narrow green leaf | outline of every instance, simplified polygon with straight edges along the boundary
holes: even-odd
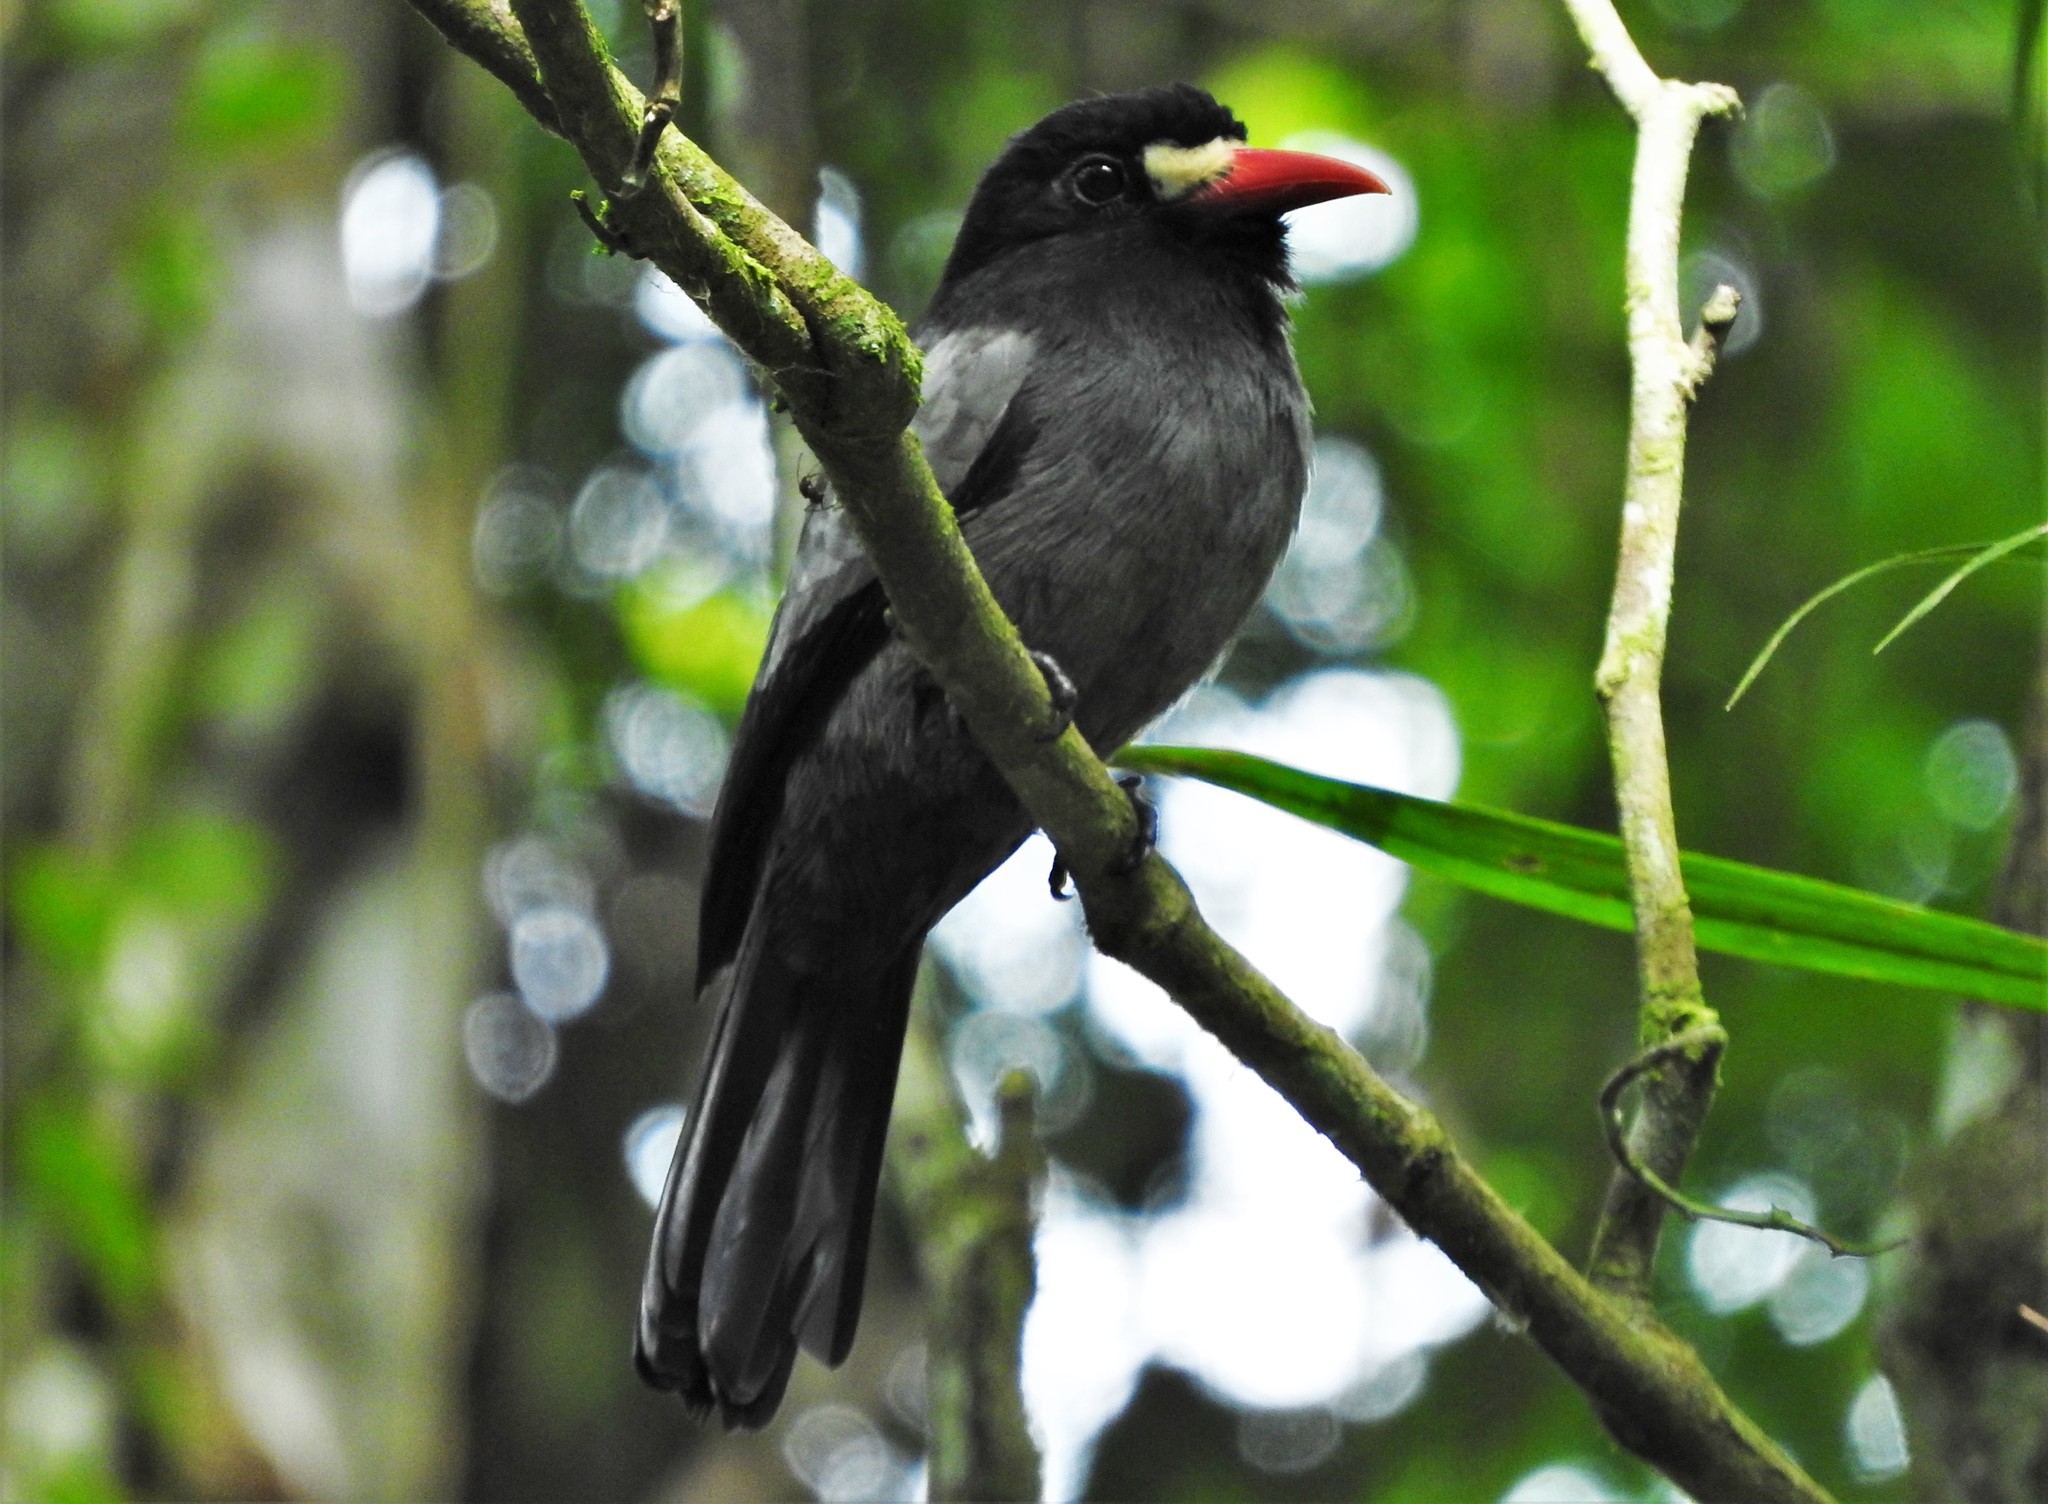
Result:
[[[2048,536],[2048,523],[2042,523],[1983,547],[1966,562],[1948,576],[1897,623],[1875,647],[1872,653],[1879,653],[1906,630],[1932,611],[1971,574],[2035,541]]]
[[[1478,807],[1433,801],[1314,775],[1250,755],[1215,749],[1146,746],[1125,748],[1113,761],[1134,772],[1191,775],[1368,842],[1389,854],[1488,895],[1617,930],[1634,929],[1623,851],[1617,838],[1580,828]],[[1835,884],[1689,852],[1680,859],[1694,909],[1698,943],[1705,949],[1809,970],[1952,992],[2008,1005],[2048,1011],[2048,945],[2025,934]]]
[[[1821,604],[1867,579],[1895,568],[1914,564],[1934,562],[1976,554],[1984,545],[1966,544],[1945,546],[1901,554],[1862,567],[1816,592],[1791,613],[1772,634],[1745,672],[1723,706],[1730,711],[1747,691],[1792,631]]]

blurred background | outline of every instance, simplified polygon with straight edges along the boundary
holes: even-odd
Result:
[[[885,1200],[860,1342],[843,1371],[802,1364],[780,1419],[758,1437],[700,1429],[634,1377],[627,1349],[650,1213],[707,1027],[687,995],[706,818],[773,607],[801,459],[746,367],[664,278],[594,249],[568,202],[580,164],[397,0],[16,0],[4,7],[5,1214],[0,1251],[7,1498],[713,1499],[909,1497],[920,1487],[924,1318],[911,1223]],[[1359,780],[1611,828],[1611,792],[1590,679],[1610,578],[1626,414],[1619,268],[1632,134],[1551,0],[724,1],[689,6],[684,128],[908,317],[928,298],[975,177],[1010,133],[1069,97],[1182,77],[1209,85],[1265,144],[1311,145],[1374,165],[1398,192],[1297,216],[1298,350],[1318,410],[1318,474],[1296,547],[1221,673],[1154,734],[1251,749]],[[1702,136],[1685,230],[1687,302],[1728,280],[1745,305],[1695,422],[1666,700],[1684,844],[1983,914],[2013,825],[2042,617],[2039,563],[1991,568],[1878,658],[1869,649],[1934,576],[1891,574],[1824,607],[1732,713],[1721,704],[1770,630],[1812,590],[1891,553],[2009,535],[2042,515],[2042,247],[2013,75],[2030,7],[1999,0],[1634,0],[1623,11],[1654,67],[1738,86],[1749,113]],[[1050,1156],[1023,1381],[1055,1498],[1672,1499],[1607,1440],[1574,1390],[1275,1099],[1134,976],[1091,955],[1035,841],[938,931],[923,994],[925,1026],[978,1134],[1001,1071],[1032,1067]],[[1165,845],[1226,935],[1436,1110],[1508,1199],[1577,1257],[1606,1178],[1593,1097],[1633,1035],[1629,941],[1469,897],[1228,794],[1158,789]],[[2012,1085],[2009,1036],[1944,998],[1709,959],[1706,980],[1735,1040],[1691,1185],[1742,1205],[1790,1205],[1851,1236],[1902,1228],[1913,1178]],[[1906,1260],[1836,1262],[1776,1235],[1673,1227],[1661,1272],[1664,1307],[1746,1408],[1828,1486],[1869,1498],[1926,1496],[1879,1339]],[[637,5],[601,0],[598,15],[635,78],[651,72]]]

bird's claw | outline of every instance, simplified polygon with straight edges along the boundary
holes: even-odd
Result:
[[[1131,804],[1137,823],[1135,837],[1129,850],[1110,865],[1109,871],[1115,876],[1125,876],[1137,870],[1156,845],[1158,822],[1156,807],[1142,794],[1142,778],[1133,774],[1118,776],[1117,783]],[[1049,873],[1048,884],[1051,895],[1056,901],[1068,901],[1073,895],[1069,887],[1070,873],[1063,859],[1056,854]]]
[[[1124,876],[1136,871],[1156,845],[1158,818],[1156,807],[1142,794],[1143,778],[1135,774],[1123,774],[1116,779],[1130,803],[1137,823],[1136,835],[1130,849],[1110,867],[1113,875]]]
[[[1049,653],[1029,649],[1029,656],[1043,677],[1052,706],[1053,718],[1051,724],[1037,735],[1041,741],[1050,742],[1059,739],[1073,723],[1075,708],[1078,702],[1078,691],[1072,680],[1057,661]]]
[[[1048,885],[1053,900],[1063,902],[1071,900],[1074,895],[1069,886],[1069,872],[1062,858],[1056,854],[1053,860],[1048,878]]]

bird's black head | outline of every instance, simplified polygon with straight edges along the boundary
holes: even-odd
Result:
[[[952,284],[1022,246],[1054,236],[1095,233],[1147,218],[1192,241],[1209,245],[1275,284],[1287,281],[1281,212],[1352,193],[1388,191],[1377,178],[1350,164],[1302,153],[1245,148],[1246,130],[1231,111],[1195,85],[1176,84],[1075,102],[1055,111],[1016,136],[980,180],[942,279]]]

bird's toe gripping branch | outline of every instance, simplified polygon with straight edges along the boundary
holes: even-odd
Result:
[[[1041,741],[1050,742],[1058,740],[1072,724],[1079,696],[1077,688],[1061,666],[1049,653],[1029,649],[1029,656],[1042,675],[1051,701],[1054,719],[1038,734]]]
[[[1134,872],[1152,852],[1156,844],[1158,828],[1157,809],[1143,792],[1143,778],[1136,774],[1123,774],[1115,780],[1130,802],[1137,822],[1137,829],[1130,848],[1112,867],[1112,872],[1120,876]]]
[[[1137,870],[1156,845],[1158,825],[1157,809],[1143,793],[1143,778],[1135,774],[1124,774],[1116,780],[1132,806],[1137,828],[1129,850],[1110,867],[1113,875],[1124,876]],[[1063,859],[1056,855],[1049,874],[1048,883],[1051,894],[1056,900],[1065,901],[1074,896],[1069,888],[1069,873]]]

